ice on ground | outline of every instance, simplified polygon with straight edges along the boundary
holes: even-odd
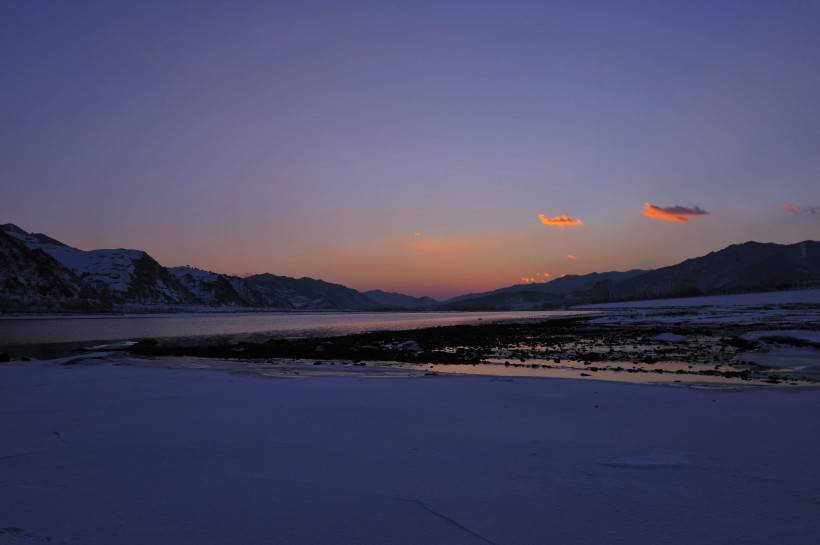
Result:
[[[812,348],[784,346],[770,346],[763,350],[744,352],[738,356],[736,360],[776,369],[788,370],[792,375],[820,376],[820,350]]]
[[[26,531],[20,528],[14,527],[6,527],[4,528],[0,528],[0,545],[44,545],[52,542],[48,536],[40,536]]]
[[[45,363],[55,365],[61,365],[63,366],[77,364],[94,360],[102,360],[110,357],[112,353],[97,351],[90,352],[85,352],[64,357],[49,360]],[[14,362],[18,364],[22,362]]]
[[[580,309],[646,308],[673,307],[724,306],[753,306],[807,304],[820,304],[820,289],[807,289],[805,290],[796,290],[722,295],[704,296],[619,302],[581,305],[574,308]]]
[[[83,349],[92,351],[103,350],[120,350],[128,348],[137,344],[139,341],[124,340],[126,341],[122,341],[97,345],[86,347]]]
[[[107,364],[66,366],[39,363],[0,365],[0,528],[16,528],[54,543],[141,545],[148,543],[306,545],[392,545],[497,543],[505,545],[606,543],[613,545],[720,543],[815,545],[820,534],[820,419],[820,390],[709,391],[598,382],[476,378],[371,379],[345,378],[274,380],[212,372],[137,368]]]
[[[767,337],[779,337],[793,339],[809,343],[815,343],[820,345],[820,331],[802,330],[765,330],[761,331],[756,331],[748,332],[742,335],[743,338],[749,340],[755,340],[764,339]]]
[[[636,325],[659,324],[704,326],[723,325],[759,325],[768,324],[768,328],[775,323],[785,327],[803,325],[810,322],[818,322],[818,308],[805,308],[786,305],[756,306],[729,305],[724,307],[718,306],[710,307],[684,308],[668,307],[628,309],[624,308],[612,309],[605,315],[591,319],[589,323],[608,325]]]
[[[606,466],[643,469],[651,469],[677,467],[690,466],[691,462],[686,456],[679,454],[640,454],[638,455],[628,456],[615,458],[606,462]]]
[[[747,340],[755,340],[763,343],[760,349],[744,352],[736,357],[742,361],[776,369],[788,369],[791,374],[817,378],[820,374],[820,331],[802,330],[761,330],[744,333],[741,337]],[[806,346],[791,346],[793,344]]]

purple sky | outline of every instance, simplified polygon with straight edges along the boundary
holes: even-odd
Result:
[[[440,297],[568,273],[664,265],[750,239],[790,243],[820,235],[820,2],[476,2],[51,2],[12,0],[0,6],[0,220],[50,235],[81,248],[130,247],[145,249],[165,265],[187,264],[229,273],[263,272],[324,278],[362,289],[381,288]],[[546,220],[567,216],[584,224],[558,227]]]

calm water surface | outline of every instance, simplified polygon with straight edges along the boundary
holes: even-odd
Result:
[[[123,340],[143,338],[182,337],[205,335],[263,333],[285,336],[336,335],[376,330],[394,330],[493,321],[577,315],[584,313],[573,311],[540,311],[536,312],[437,312],[415,313],[299,313],[168,314],[108,316],[10,317],[0,317],[0,345],[60,343]]]

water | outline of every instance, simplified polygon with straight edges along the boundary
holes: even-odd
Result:
[[[712,368],[714,366],[700,365],[695,367],[694,372],[687,374],[675,374],[675,370],[680,369],[689,370],[687,363],[665,362],[649,365],[626,362],[606,362],[595,366],[598,371],[592,371],[589,367],[578,361],[563,361],[563,365],[553,365],[545,360],[527,360],[538,361],[538,367],[532,367],[532,364],[511,366],[495,363],[487,363],[471,365],[453,365],[439,364],[405,365],[410,368],[451,375],[472,375],[514,378],[552,378],[579,379],[647,384],[682,384],[695,385],[773,386],[763,378],[745,380],[737,377],[697,374],[696,370]],[[779,383],[783,386],[807,386],[806,382],[787,381]],[[626,372],[629,368],[641,370],[639,372]],[[622,367],[623,371],[614,371],[613,367]],[[664,370],[657,374],[656,370]]]
[[[413,313],[337,313],[326,312],[296,313],[268,312],[264,313],[160,314],[147,315],[6,317],[0,318],[0,346],[8,345],[111,341],[144,338],[185,337],[229,334],[269,333],[278,336],[304,336],[337,335],[376,330],[397,330],[492,321],[578,315],[583,313],[568,311],[540,311],[536,312],[435,312]]]

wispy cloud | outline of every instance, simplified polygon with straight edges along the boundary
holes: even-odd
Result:
[[[562,228],[569,227],[578,227],[584,225],[583,221],[577,218],[573,218],[567,215],[560,215],[552,217],[549,217],[544,214],[540,214],[539,218],[542,224],[554,227]]]
[[[709,212],[697,206],[691,207],[687,207],[676,205],[675,206],[661,207],[647,202],[644,205],[642,214],[647,217],[664,221],[676,222],[685,224],[689,222],[688,217],[697,216],[708,215]]]
[[[781,208],[787,212],[798,215],[820,215],[820,206],[808,207],[803,207],[797,206],[791,203],[782,203]]]
[[[573,261],[577,260],[577,256],[572,254],[568,254],[567,257],[568,260]]]

